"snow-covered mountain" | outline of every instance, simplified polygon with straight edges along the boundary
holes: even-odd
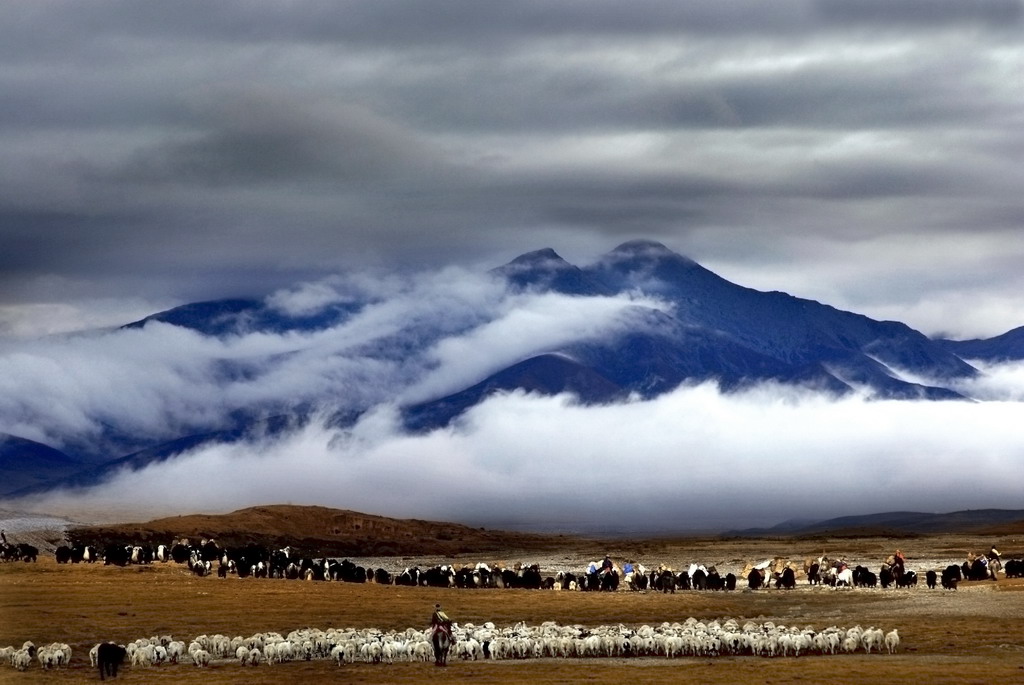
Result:
[[[0,496],[63,485],[90,485],[123,467],[138,468],[202,444],[239,441],[254,432],[271,435],[317,419],[344,428],[381,405],[395,405],[408,432],[423,432],[445,426],[493,393],[519,389],[538,394],[572,393],[585,405],[659,396],[685,383],[715,382],[726,393],[766,382],[798,386],[833,396],[855,393],[900,400],[964,400],[964,383],[979,373],[966,359],[1024,359],[1024,337],[1018,329],[990,341],[935,341],[902,323],[878,320],[780,292],[762,292],[734,284],[654,241],[633,241],[618,247],[593,264],[576,267],[549,249],[530,252],[486,274],[443,273],[415,283],[389,283],[377,290],[333,282],[257,300],[225,300],[188,304],[79,341],[70,339],[41,352],[84,394],[110,392],[111,402],[81,401],[72,418],[47,411],[46,402],[9,397],[3,405],[13,418],[0,424],[0,432],[12,434],[2,443]],[[76,364],[106,369],[96,380]],[[25,425],[34,427],[33,440],[15,437]]]

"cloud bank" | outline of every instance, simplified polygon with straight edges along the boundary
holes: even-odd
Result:
[[[1024,471],[1019,458],[1024,440],[1016,426],[1018,401],[956,402],[890,402],[854,398],[831,400],[786,388],[764,386],[739,394],[723,395],[712,385],[680,388],[657,399],[597,407],[581,407],[569,396],[541,397],[517,393],[493,397],[470,411],[452,428],[413,437],[400,432],[392,408],[381,407],[348,431],[330,430],[317,423],[277,439],[203,448],[160,466],[122,474],[106,485],[84,493],[58,493],[30,503],[41,510],[117,518],[199,511],[220,511],[273,502],[325,505],[390,516],[462,521],[474,525],[556,531],[662,532],[768,526],[790,518],[823,518],[889,510],[949,511],[972,508],[1023,508],[1024,498],[1019,487]]]

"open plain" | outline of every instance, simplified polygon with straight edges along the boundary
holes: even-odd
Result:
[[[0,682],[52,683],[99,679],[88,663],[87,650],[98,641],[124,642],[167,633],[186,642],[201,633],[248,636],[261,631],[287,632],[301,628],[378,628],[385,631],[424,627],[436,601],[458,622],[510,626],[518,622],[630,626],[731,618],[814,628],[865,626],[899,630],[903,642],[898,653],[763,658],[746,656],[693,658],[541,659],[498,661],[451,661],[443,678],[478,683],[671,682],[682,680],[705,683],[822,681],[927,683],[1024,682],[1024,579],[965,582],[955,592],[924,587],[924,571],[962,560],[968,551],[983,551],[996,544],[1006,559],[1023,556],[1024,538],[1014,530],[1004,534],[802,539],[670,539],[590,541],[559,537],[560,549],[549,546],[429,556],[350,558],[357,563],[397,571],[410,565],[538,562],[546,575],[565,569],[580,571],[590,559],[609,553],[616,560],[633,557],[652,568],[662,563],[678,568],[692,561],[717,565],[721,573],[738,572],[746,562],[781,557],[800,561],[825,552],[874,569],[898,546],[923,580],[917,587],[897,590],[812,588],[802,579],[796,589],[722,592],[679,591],[674,594],[620,591],[613,593],[411,587],[190,575],[186,567],[172,563],[122,567],[82,564],[57,565],[47,553],[36,563],[0,563],[0,646],[65,642],[74,649],[70,668],[44,671],[35,663],[25,673],[0,665]],[[118,682],[264,683],[333,681],[414,683],[435,679],[440,674],[432,663],[346,664],[317,660],[247,667],[223,660],[201,670],[187,664],[122,669]]]

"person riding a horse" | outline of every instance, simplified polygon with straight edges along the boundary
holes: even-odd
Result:
[[[454,640],[452,634],[452,622],[443,611],[439,603],[434,606],[434,611],[431,617],[431,628],[429,634],[429,640],[433,647],[436,666],[446,666],[449,651]]]

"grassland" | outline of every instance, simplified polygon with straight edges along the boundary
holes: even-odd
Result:
[[[48,556],[35,564],[0,564],[0,645],[65,641],[75,649],[71,669],[46,673],[36,665],[22,674],[0,666],[0,682],[35,683],[76,682],[99,677],[88,666],[87,649],[100,640],[127,641],[140,637],[169,634],[183,640],[201,634],[249,635],[259,631],[287,632],[300,627],[376,627],[384,630],[423,627],[434,603],[440,601],[456,621],[508,625],[519,621],[633,625],[731,617],[822,628],[832,625],[898,628],[904,642],[899,654],[764,659],[751,657],[684,659],[557,660],[451,663],[443,679],[484,683],[648,682],[777,683],[804,681],[960,683],[1024,682],[1024,581],[963,583],[957,592],[925,589],[840,591],[802,586],[794,591],[659,594],[622,592],[611,594],[501,590],[464,590],[208,577],[196,578],[175,564],[120,568],[97,565],[57,565]],[[439,677],[432,664],[352,665],[340,668],[328,660],[247,668],[223,662],[201,672],[189,664],[123,670],[119,681],[141,683],[167,682],[279,684],[283,678],[293,682],[416,683]],[[709,540],[606,543],[614,553],[671,559],[714,557],[734,561],[781,554],[801,558],[826,541]],[[902,541],[917,569],[996,542],[1006,554],[1019,553],[1020,539],[939,536]],[[871,560],[901,541],[871,539],[828,542],[846,548],[855,557]],[[558,560],[585,559],[599,549],[589,542],[559,551]],[[516,559],[517,551],[505,551],[502,556]]]

